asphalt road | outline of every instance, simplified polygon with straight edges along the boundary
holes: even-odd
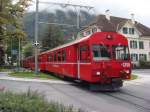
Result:
[[[136,69],[131,71],[133,72],[131,73],[134,73],[140,75],[150,75],[150,69]]]
[[[92,92],[87,89],[88,88],[82,87],[78,84],[72,83],[52,83],[30,82],[20,81],[0,80],[0,86],[2,87],[4,86],[6,90],[8,90],[18,92],[24,92],[28,90],[29,88],[35,91],[35,90],[44,95],[45,95],[45,98],[49,101],[56,101],[62,103],[66,105],[72,105],[76,107],[76,108],[80,108],[89,112],[150,112],[150,70],[134,70],[133,73],[139,75],[140,78],[136,80],[132,81],[127,81],[125,82],[123,87],[117,92]],[[5,75],[3,72],[1,75],[0,73],[0,77]]]

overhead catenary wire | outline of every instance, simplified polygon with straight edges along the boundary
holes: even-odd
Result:
[[[70,4],[69,2],[67,3],[63,3],[51,2],[47,2],[36,0],[36,7],[35,22],[35,44],[34,42],[35,50],[35,72],[37,75],[38,71],[38,45],[39,47],[38,38],[38,26],[39,28],[38,24],[40,23],[47,24],[52,24],[64,26],[73,26],[74,28],[74,25],[64,24],[59,23],[55,23],[41,22],[43,21],[39,22],[39,16],[39,14],[38,16],[39,10],[39,4],[47,4],[58,5],[64,8],[69,6],[71,7],[78,8],[82,9],[81,8],[91,9],[95,7],[83,5]],[[78,31],[80,28],[80,22],[79,18],[80,15],[77,11],[77,26],[76,24]]]

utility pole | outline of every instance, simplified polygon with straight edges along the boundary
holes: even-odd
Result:
[[[77,30],[81,29],[80,28],[80,10],[78,11],[77,9],[77,24],[76,22],[77,26]]]
[[[35,41],[34,39],[35,43],[34,41],[35,53],[35,74],[38,74],[38,45],[39,47],[38,38],[38,28],[39,24],[38,26],[38,21],[39,17],[38,19],[39,13],[38,15],[39,9],[39,0],[36,0],[36,7],[35,20]]]

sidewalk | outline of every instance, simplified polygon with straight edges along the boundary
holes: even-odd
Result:
[[[65,81],[59,80],[50,79],[46,79],[32,78],[24,78],[12,77],[8,75],[10,72],[0,72],[0,80],[8,80],[12,81],[10,80],[15,81],[19,81],[30,82],[34,82],[47,83],[60,84],[68,84],[70,83]]]
[[[150,70],[146,70],[146,72],[144,71],[140,70],[136,71],[134,70],[132,73],[138,76],[138,78],[134,80],[129,81],[125,81],[125,84],[128,84],[126,85],[131,84],[142,85],[149,84],[150,82],[150,74],[149,76],[150,72],[149,74],[147,71],[150,71]]]

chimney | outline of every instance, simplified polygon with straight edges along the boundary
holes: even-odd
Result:
[[[131,20],[134,25],[135,23],[134,13],[131,13]]]
[[[108,8],[105,12],[105,16],[107,20],[110,20],[110,10]]]

